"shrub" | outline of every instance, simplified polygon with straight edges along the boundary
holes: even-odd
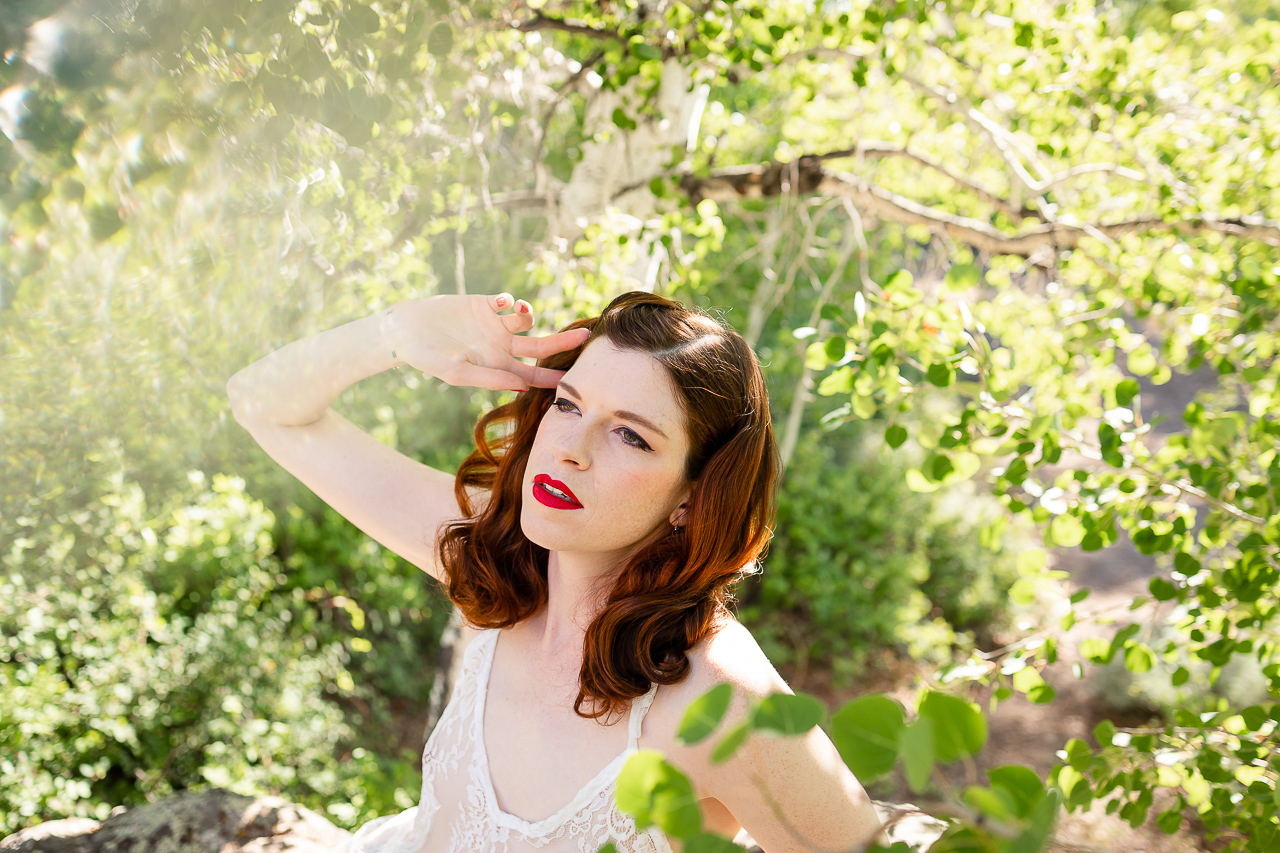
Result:
[[[135,805],[176,790],[216,785],[249,795],[276,794],[321,810],[334,801],[345,805],[329,815],[347,827],[412,804],[417,781],[411,758],[350,746],[356,734],[334,699],[371,694],[351,676],[351,633],[324,627],[324,609],[316,604],[335,596],[297,584],[274,554],[273,517],[235,478],[191,476],[192,491],[168,512],[150,508],[140,488],[117,474],[99,498],[76,510],[59,509],[53,496],[34,502],[32,515],[0,521],[0,540],[10,543],[2,558],[0,581],[0,835],[49,819],[76,816],[104,818],[115,805]]]
[[[878,445],[845,434],[800,442],[787,468],[779,496],[778,524],[760,577],[744,587],[739,614],[775,663],[804,667],[811,660],[831,661],[834,682],[841,687],[863,673],[877,651],[888,651],[935,664],[950,659],[954,647],[970,648],[974,630],[1002,620],[1009,586],[1016,574],[1010,560],[978,545],[978,529],[983,503],[972,496],[960,505],[943,506],[937,494],[920,494],[907,488],[901,465]]]

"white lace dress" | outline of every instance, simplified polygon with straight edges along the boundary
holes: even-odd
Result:
[[[620,853],[672,853],[669,842],[657,827],[638,833],[633,818],[618,811],[614,801],[617,776],[626,759],[637,750],[642,723],[657,690],[656,683],[646,695],[633,699],[628,726],[629,746],[586,784],[571,801],[550,817],[532,823],[500,810],[489,774],[482,727],[489,674],[499,629],[483,631],[469,643],[449,701],[423,752],[423,784],[419,805],[398,814],[379,817],[360,827],[338,853],[594,853],[611,840]]]

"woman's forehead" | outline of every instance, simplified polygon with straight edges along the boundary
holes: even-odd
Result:
[[[618,348],[609,339],[601,337],[589,343],[563,379],[583,397],[607,407],[649,412],[674,424],[683,424],[683,414],[677,390],[666,368],[649,353]]]

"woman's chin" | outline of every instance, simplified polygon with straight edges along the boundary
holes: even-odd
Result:
[[[581,545],[578,537],[557,526],[552,520],[538,517],[538,509],[525,506],[521,510],[520,521],[522,533],[533,544],[550,551],[577,550]]]
[[[570,520],[566,518],[565,523],[557,524],[555,515],[550,518],[541,516],[540,507],[522,507],[520,519],[522,533],[531,543],[547,550],[565,553],[597,553],[603,555],[615,555],[633,550],[640,545],[640,541],[626,542],[625,537],[619,538],[605,536],[577,529],[568,529]],[[560,510],[544,510],[548,512],[558,512],[568,515],[570,511]]]

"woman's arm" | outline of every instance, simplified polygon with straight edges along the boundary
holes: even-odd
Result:
[[[845,764],[828,736],[818,727],[801,736],[775,737],[753,732],[730,758],[719,765],[710,761],[711,750],[729,728],[746,717],[749,702],[776,692],[792,692],[775,670],[745,627],[735,621],[719,632],[703,654],[691,657],[690,683],[680,692],[690,701],[722,681],[734,686],[734,699],[715,735],[697,744],[677,747],[670,752],[669,759],[689,776],[701,798],[713,799],[726,808],[766,853],[812,853],[816,850],[848,851],[875,842],[887,845],[880,819],[861,784]]]
[[[561,374],[519,361],[523,357],[540,357],[577,346],[587,335],[584,329],[538,338],[520,336],[534,325],[531,306],[504,293],[490,296],[439,296],[402,302],[382,312],[288,344],[231,376],[227,388],[234,416],[268,454],[347,519],[377,541],[438,579],[440,572],[435,552],[437,532],[444,523],[463,516],[454,496],[454,475],[427,467],[382,444],[329,407],[345,388],[365,377],[404,363],[453,385],[522,390],[530,386],[553,387]],[[497,313],[514,306],[513,314]]]

